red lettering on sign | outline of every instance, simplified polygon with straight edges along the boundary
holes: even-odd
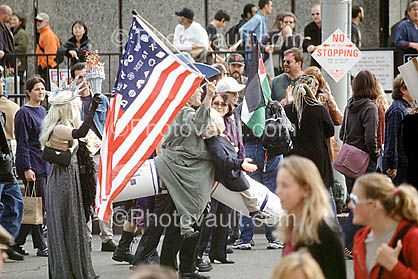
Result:
[[[332,42],[344,42],[345,40],[345,34],[333,34],[332,37]]]
[[[318,56],[319,57],[357,57],[361,54],[360,53],[358,49],[348,48],[350,49],[345,48],[333,49],[327,49],[319,48],[316,53]]]

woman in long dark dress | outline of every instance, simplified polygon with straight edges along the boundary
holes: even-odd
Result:
[[[327,143],[334,134],[334,126],[330,116],[327,110],[315,97],[312,90],[317,84],[317,80],[310,76],[302,76],[297,82],[293,90],[292,94],[294,101],[284,107],[289,120],[296,126],[296,132],[293,139],[294,147],[292,154],[305,157],[313,161],[317,167],[327,189],[331,188],[333,181],[333,173],[330,156],[329,147]]]
[[[49,269],[49,278],[72,279],[88,279],[97,278],[92,265],[86,224],[81,191],[77,158],[76,153],[79,138],[85,137],[93,122],[93,116],[100,99],[94,96],[90,111],[80,127],[80,103],[76,99],[76,92],[70,94],[66,91],[50,96],[49,100],[51,107],[44,121],[40,141],[43,147],[49,147],[63,151],[70,150],[72,154],[70,165],[64,166],[53,163],[52,171],[48,179],[46,190],[46,197],[49,255],[48,263]]]

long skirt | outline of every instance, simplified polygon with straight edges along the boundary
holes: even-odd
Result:
[[[90,252],[87,229],[84,212],[82,198],[79,176],[79,171],[76,156],[73,156],[71,164],[67,167],[63,167],[58,165],[54,165],[46,187],[46,201],[49,255],[48,262],[50,279],[58,278],[63,279],[92,279],[97,277],[93,269]]]

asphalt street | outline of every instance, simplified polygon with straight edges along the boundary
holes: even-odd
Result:
[[[270,278],[273,267],[280,259],[282,250],[267,250],[266,247],[267,242],[262,234],[257,234],[255,237],[255,247],[249,251],[244,251],[234,250],[233,254],[229,255],[229,259],[235,261],[235,264],[230,265],[214,264],[214,270],[204,274],[209,276],[213,279],[266,279]],[[23,262],[8,262],[4,264],[3,270],[0,274],[0,278],[11,279],[36,279],[47,278],[47,258],[43,258],[34,256],[37,251],[33,249],[32,242],[29,237],[24,249],[30,253]],[[101,243],[99,237],[95,236],[93,240],[93,249],[92,256],[94,268],[97,274],[100,275],[100,279],[129,278],[132,273],[129,269],[129,265],[115,262],[111,259],[112,252],[100,252]],[[349,278],[352,278],[352,265],[351,261],[347,261],[347,270],[349,270]]]

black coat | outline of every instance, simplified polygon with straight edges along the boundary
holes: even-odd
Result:
[[[0,111],[0,183],[3,183],[16,182],[16,179],[13,171],[12,158],[12,153],[7,140],[6,138],[4,126],[4,121],[2,113]]]
[[[317,27],[319,26],[314,22],[311,22],[305,27],[304,32],[304,36],[305,38],[303,42],[303,51],[307,53],[307,48],[311,45],[312,45],[316,46],[321,45],[322,41],[321,27]],[[316,60],[311,57],[311,66],[315,66],[321,68],[319,64]]]
[[[407,115],[403,121],[402,126],[402,136],[403,142],[405,149],[405,154],[407,154],[408,167],[407,168],[407,182],[413,185],[418,190],[418,174],[417,170],[418,162],[418,147],[417,143],[418,133],[418,113],[414,113],[416,114],[411,114]]]
[[[289,119],[296,126],[296,132],[293,140],[294,148],[291,154],[298,155],[309,159],[313,161],[317,167],[320,173],[325,185],[329,190],[333,183],[333,170],[332,168],[328,142],[330,137],[334,136],[334,126],[330,116],[327,110],[324,106],[320,105],[311,106],[305,105],[300,126],[298,124],[298,120],[296,111],[293,106],[293,104],[285,105],[285,112]]]
[[[92,46],[90,41],[87,37],[83,37],[81,40],[79,49],[77,46],[75,37],[72,37],[62,45],[58,51],[58,56],[57,60],[58,60],[60,64],[63,60],[64,55],[71,59],[70,64],[72,65],[78,62],[86,62],[86,57],[87,51],[91,50]],[[71,50],[75,50],[77,53],[79,60],[73,59],[69,54],[70,49]]]
[[[319,226],[318,231],[320,243],[306,244],[297,244],[295,248],[298,250],[301,248],[306,248],[319,265],[324,274],[326,279],[343,279],[347,278],[346,272],[346,268],[343,249],[343,244],[341,236],[341,230],[337,224],[333,221],[326,222],[324,220]]]
[[[0,22],[0,50],[4,51],[5,52],[5,56],[0,60],[0,64],[7,67],[13,67],[15,58],[13,55],[9,55],[14,53],[14,42],[13,35],[9,28],[4,24]]]
[[[205,140],[208,150],[212,157],[213,162],[215,166],[215,180],[223,184],[227,188],[232,191],[239,192],[245,191],[249,188],[249,184],[247,180],[244,176],[244,174],[241,170],[242,159],[239,159],[238,154],[235,150],[234,146],[230,142],[226,137],[220,136],[216,136]]]

